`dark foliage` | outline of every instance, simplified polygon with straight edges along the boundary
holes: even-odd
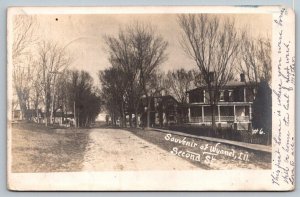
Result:
[[[268,135],[266,134],[262,134],[256,133],[258,134],[252,134],[251,132],[247,131],[234,130],[234,129],[229,127],[227,128],[220,128],[218,127],[215,132],[210,126],[194,125],[190,125],[187,124],[183,125],[176,125],[170,126],[166,129],[168,129],[181,132],[199,136],[211,137],[230,140],[249,143],[258,144],[268,145]]]
[[[83,71],[71,71],[70,74],[67,87],[68,95],[68,104],[69,104],[68,108],[73,110],[73,114],[75,105],[75,114],[78,127],[79,126],[85,127],[89,126],[93,122],[94,122],[96,118],[100,111],[101,103],[100,97],[97,93],[93,86],[93,80],[91,76],[87,72]]]
[[[253,128],[258,130],[262,129],[264,133],[268,133],[271,134],[272,126],[272,93],[271,89],[266,81],[263,81],[258,84],[258,86],[256,98],[253,103]]]

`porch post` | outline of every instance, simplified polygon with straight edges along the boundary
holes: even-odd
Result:
[[[220,105],[218,105],[218,114],[219,122],[221,122],[220,119]]]
[[[168,125],[168,122],[167,117],[165,112],[163,112],[163,126]]]
[[[205,117],[204,112],[204,106],[202,106],[202,122],[204,122],[204,115]]]
[[[191,114],[190,107],[188,107],[188,122],[191,122]]]
[[[244,102],[246,102],[246,88],[244,88]]]
[[[236,122],[236,106],[234,104],[234,122]]]
[[[250,103],[249,108],[249,121],[252,121],[252,105]]]

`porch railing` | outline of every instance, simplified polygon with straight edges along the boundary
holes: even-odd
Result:
[[[215,121],[217,122],[221,121],[219,122],[248,122],[250,120],[249,117],[250,116],[235,116],[237,117],[231,116],[220,116],[220,120],[218,115],[215,116]],[[202,116],[197,116],[199,117],[190,117],[190,122],[193,123],[200,123],[204,121],[205,122],[210,122],[212,121],[212,117],[210,116],[204,116],[202,119]]]

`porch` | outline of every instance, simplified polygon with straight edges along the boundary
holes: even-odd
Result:
[[[251,123],[252,115],[252,109],[251,104],[247,104],[249,105],[231,105],[233,106],[225,105],[217,105],[214,109],[215,119],[216,123]],[[198,106],[200,105],[196,106],[189,106],[188,111],[188,117],[189,123],[200,123],[207,124],[212,122],[212,110],[211,106],[207,105]]]

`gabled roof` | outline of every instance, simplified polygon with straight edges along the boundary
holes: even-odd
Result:
[[[171,99],[178,103],[178,102],[173,96],[169,95],[165,95],[163,96],[155,96],[152,98],[162,98],[163,100],[170,99]]]
[[[155,98],[161,98],[163,102],[164,102],[169,99],[173,100],[178,104],[180,103],[177,101],[178,100],[173,97],[174,96],[168,95],[160,96],[156,95],[158,96],[151,96],[150,98],[151,100]],[[145,100],[146,100],[146,97],[143,97],[140,99]]]

